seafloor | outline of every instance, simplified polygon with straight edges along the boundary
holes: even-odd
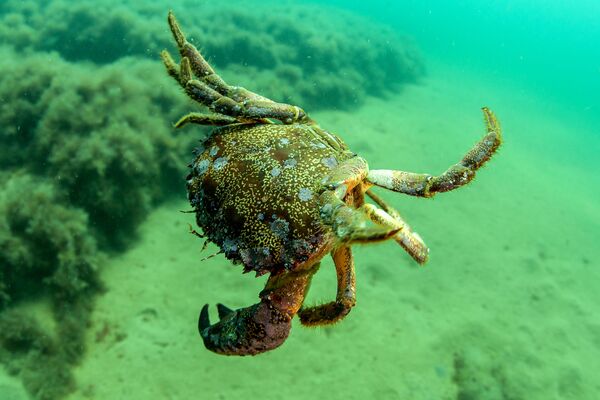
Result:
[[[136,247],[110,261],[102,274],[109,291],[99,298],[88,335],[89,351],[76,373],[79,389],[69,398],[164,398],[168,399],[299,398],[361,399],[368,398],[454,399],[594,399],[600,392],[596,371],[600,370],[600,326],[595,315],[600,305],[597,237],[599,232],[598,188],[588,184],[585,170],[559,161],[586,144],[584,131],[574,138],[569,126],[572,116],[558,114],[543,102],[517,88],[501,87],[472,74],[435,66],[422,86],[413,87],[391,100],[372,99],[354,113],[328,112],[315,115],[323,126],[333,128],[376,167],[395,167],[419,171],[440,171],[453,162],[483,133],[478,107],[484,103],[495,109],[502,122],[506,141],[499,154],[469,187],[425,201],[384,193],[431,246],[431,260],[425,268],[417,268],[400,248],[391,243],[356,248],[358,305],[344,322],[330,328],[308,329],[296,324],[288,341],[280,349],[256,358],[226,358],[205,351],[195,329],[198,309],[204,302],[220,302],[237,307],[253,304],[264,280],[241,274],[221,256],[201,262],[214,248],[200,254],[201,241],[186,232],[192,216],[177,211],[188,209],[184,201],[170,203],[153,212],[142,228],[142,236]],[[327,300],[335,294],[334,270],[328,262],[314,281],[309,301]]]
[[[369,97],[351,109],[310,112],[324,127],[338,134],[373,167],[437,173],[458,160],[484,132],[479,107],[486,105],[495,111],[503,127],[505,144],[468,187],[426,201],[379,190],[431,247],[430,262],[421,269],[393,242],[355,247],[358,304],[344,321],[332,327],[308,329],[295,322],[291,335],[281,348],[257,357],[224,357],[205,351],[196,329],[199,308],[205,303],[223,303],[235,308],[254,304],[265,279],[242,274],[221,255],[200,261],[217,250],[211,246],[201,253],[202,241],[187,232],[194,216],[179,211],[189,209],[184,193],[141,214],[137,237],[118,251],[108,251],[99,262],[99,275],[103,283],[85,327],[83,355],[72,364],[75,383],[67,399],[324,399],[499,400],[600,399],[600,322],[596,313],[600,306],[599,268],[600,196],[597,173],[598,126],[568,105],[546,98],[516,82],[428,58],[426,75],[417,83],[385,96]],[[328,259],[314,280],[307,303],[332,299],[336,290],[334,268]],[[27,369],[8,370],[0,373],[0,399],[25,399],[23,383],[28,381]],[[51,306],[45,301],[26,299],[15,307],[54,330]],[[18,350],[7,357],[20,357]]]
[[[253,303],[265,280],[242,274],[221,256],[199,261],[216,249],[200,253],[201,241],[186,232],[192,217],[177,211],[187,209],[185,201],[169,203],[153,213],[142,228],[142,237],[136,247],[111,261],[102,274],[110,290],[99,299],[88,336],[89,352],[76,373],[80,388],[71,398],[235,398],[309,398],[352,399],[376,398],[451,399],[594,399],[599,392],[597,374],[600,367],[600,327],[595,316],[599,305],[596,237],[599,233],[598,188],[586,184],[586,171],[558,161],[586,144],[574,139],[568,124],[570,117],[551,112],[539,100],[516,88],[502,87],[474,75],[436,65],[422,86],[412,87],[391,100],[372,99],[354,113],[326,112],[315,115],[322,125],[336,130],[375,167],[395,167],[419,171],[441,171],[459,157],[483,131],[477,108],[484,103],[495,109],[502,122],[506,141],[499,154],[469,187],[427,201],[385,193],[432,248],[429,265],[418,269],[400,248],[391,243],[356,248],[358,304],[346,320],[331,328],[307,329],[296,324],[288,341],[280,349],[256,358],[226,358],[205,351],[194,327],[200,304],[220,302],[237,307]],[[328,262],[316,277],[308,301],[328,299],[335,294],[334,270]],[[525,143],[523,131],[530,133]]]

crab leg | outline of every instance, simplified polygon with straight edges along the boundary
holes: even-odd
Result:
[[[204,125],[221,126],[237,123],[238,121],[234,118],[225,115],[215,114],[189,113],[181,118],[181,119],[174,124],[174,128],[180,128],[189,123]]]
[[[420,264],[424,264],[428,258],[429,250],[418,233],[412,231],[410,227],[401,217],[398,211],[386,204],[379,196],[375,195],[372,191],[369,190],[365,193],[382,208],[380,209],[370,204],[364,204],[363,208],[368,216],[374,222],[381,225],[399,229],[393,239],[403,247],[412,258]]]
[[[216,353],[227,355],[253,355],[273,349],[281,345],[289,334],[292,318],[299,310],[303,302],[313,275],[319,268],[319,262],[308,269],[272,274],[269,278],[264,290],[260,294],[261,301],[252,306],[236,310],[231,310],[221,304],[217,305],[220,321],[210,326],[207,304],[202,308],[199,319],[198,328],[206,348]]]
[[[349,313],[356,302],[355,275],[353,257],[349,246],[343,246],[332,252],[332,257],[335,263],[338,286],[336,300],[325,304],[313,307],[302,309],[298,313],[301,323],[306,326],[315,326],[335,323],[343,318]]]
[[[215,72],[207,61],[202,56],[195,46],[194,46],[187,41],[172,11],[169,11],[168,16],[168,21],[170,29],[177,44],[181,57],[186,58],[190,60],[192,70],[196,76],[210,83],[210,86],[223,94],[227,94],[228,86]]]
[[[162,50],[160,54],[162,61],[166,68],[169,75],[181,84],[181,79],[178,65],[177,65],[168,51]]]
[[[174,77],[192,98],[216,112],[245,120],[260,120],[266,118],[270,118],[278,120],[285,124],[289,124],[297,122],[306,123],[313,123],[305,112],[299,107],[287,104],[275,102],[241,87],[230,86],[215,72],[207,61],[202,56],[195,46],[187,41],[173,13],[169,11],[168,20],[171,31],[176,42],[181,56],[181,68],[178,69],[172,58],[166,50],[162,51],[161,56],[169,74]],[[196,76],[199,80],[191,79],[191,71]],[[190,66],[184,68],[184,62]],[[190,74],[186,73],[189,67]]]
[[[474,178],[476,172],[484,163],[490,159],[502,142],[501,130],[495,115],[487,108],[483,108],[484,120],[486,125],[487,133],[463,158],[460,162],[452,166],[439,176],[392,170],[371,170],[367,177],[367,182],[385,188],[410,195],[422,197],[431,197],[440,192],[450,191],[467,184]]]

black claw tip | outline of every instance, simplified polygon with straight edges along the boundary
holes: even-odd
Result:
[[[198,323],[198,329],[201,336],[204,336],[203,331],[210,326],[210,323],[208,311],[208,304],[205,304],[201,310]]]
[[[220,303],[218,303],[217,306],[218,314],[220,319],[222,319],[228,315],[234,312],[233,310],[224,305]]]

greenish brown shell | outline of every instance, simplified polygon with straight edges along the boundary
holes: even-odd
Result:
[[[216,129],[204,143],[203,147],[191,165],[191,172],[188,178],[188,193],[191,204],[195,208],[197,222],[209,240],[217,244],[230,260],[243,263],[245,271],[255,270],[258,274],[294,269],[318,257],[331,248],[332,236],[328,227],[321,223],[318,198],[323,179],[341,162],[353,156],[338,138],[314,126],[299,124],[286,125],[272,124],[238,124]]]

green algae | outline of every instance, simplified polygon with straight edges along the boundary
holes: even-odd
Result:
[[[74,386],[70,368],[81,359],[85,331],[90,315],[91,298],[101,287],[98,272],[99,263],[95,240],[89,231],[86,213],[69,205],[52,183],[22,172],[0,176],[3,190],[0,194],[0,357],[10,373],[21,376],[26,389],[38,399],[54,399],[67,393]],[[38,301],[49,299],[57,328],[55,334],[43,328],[31,315],[14,307],[25,301]]]
[[[369,20],[341,10],[287,3],[282,5],[266,4],[253,7],[252,13],[236,4],[203,4],[196,14],[188,11],[199,7],[192,2],[183,2],[179,15],[189,37],[198,46],[225,78],[278,101],[295,102],[310,110],[329,108],[350,108],[361,103],[367,95],[382,95],[400,90],[403,85],[417,81],[424,73],[424,64],[418,51],[410,40],[383,26],[371,24]],[[89,61],[99,64],[111,63],[128,56],[142,57],[155,59],[162,48],[173,46],[164,27],[165,9],[144,3],[125,7],[113,1],[72,4],[56,0],[37,7],[13,0],[9,0],[0,24],[0,39],[26,51],[56,51],[66,60],[74,62]]]
[[[174,138],[169,121],[183,106],[159,85],[147,85],[148,77],[160,82],[163,75],[155,72],[153,77],[149,72],[147,63],[124,60],[106,67],[84,66],[68,63],[53,55],[36,53],[21,60],[16,52],[5,50],[2,65],[5,79],[0,83],[0,96],[12,106],[3,107],[0,116],[4,128],[0,136],[1,150],[0,166],[7,168],[20,165],[38,175],[49,178],[64,191],[72,204],[86,211],[92,225],[98,232],[101,241],[111,246],[121,246],[127,242],[137,226],[154,204],[181,187],[177,184],[184,174],[185,147],[191,143],[182,136]]]

